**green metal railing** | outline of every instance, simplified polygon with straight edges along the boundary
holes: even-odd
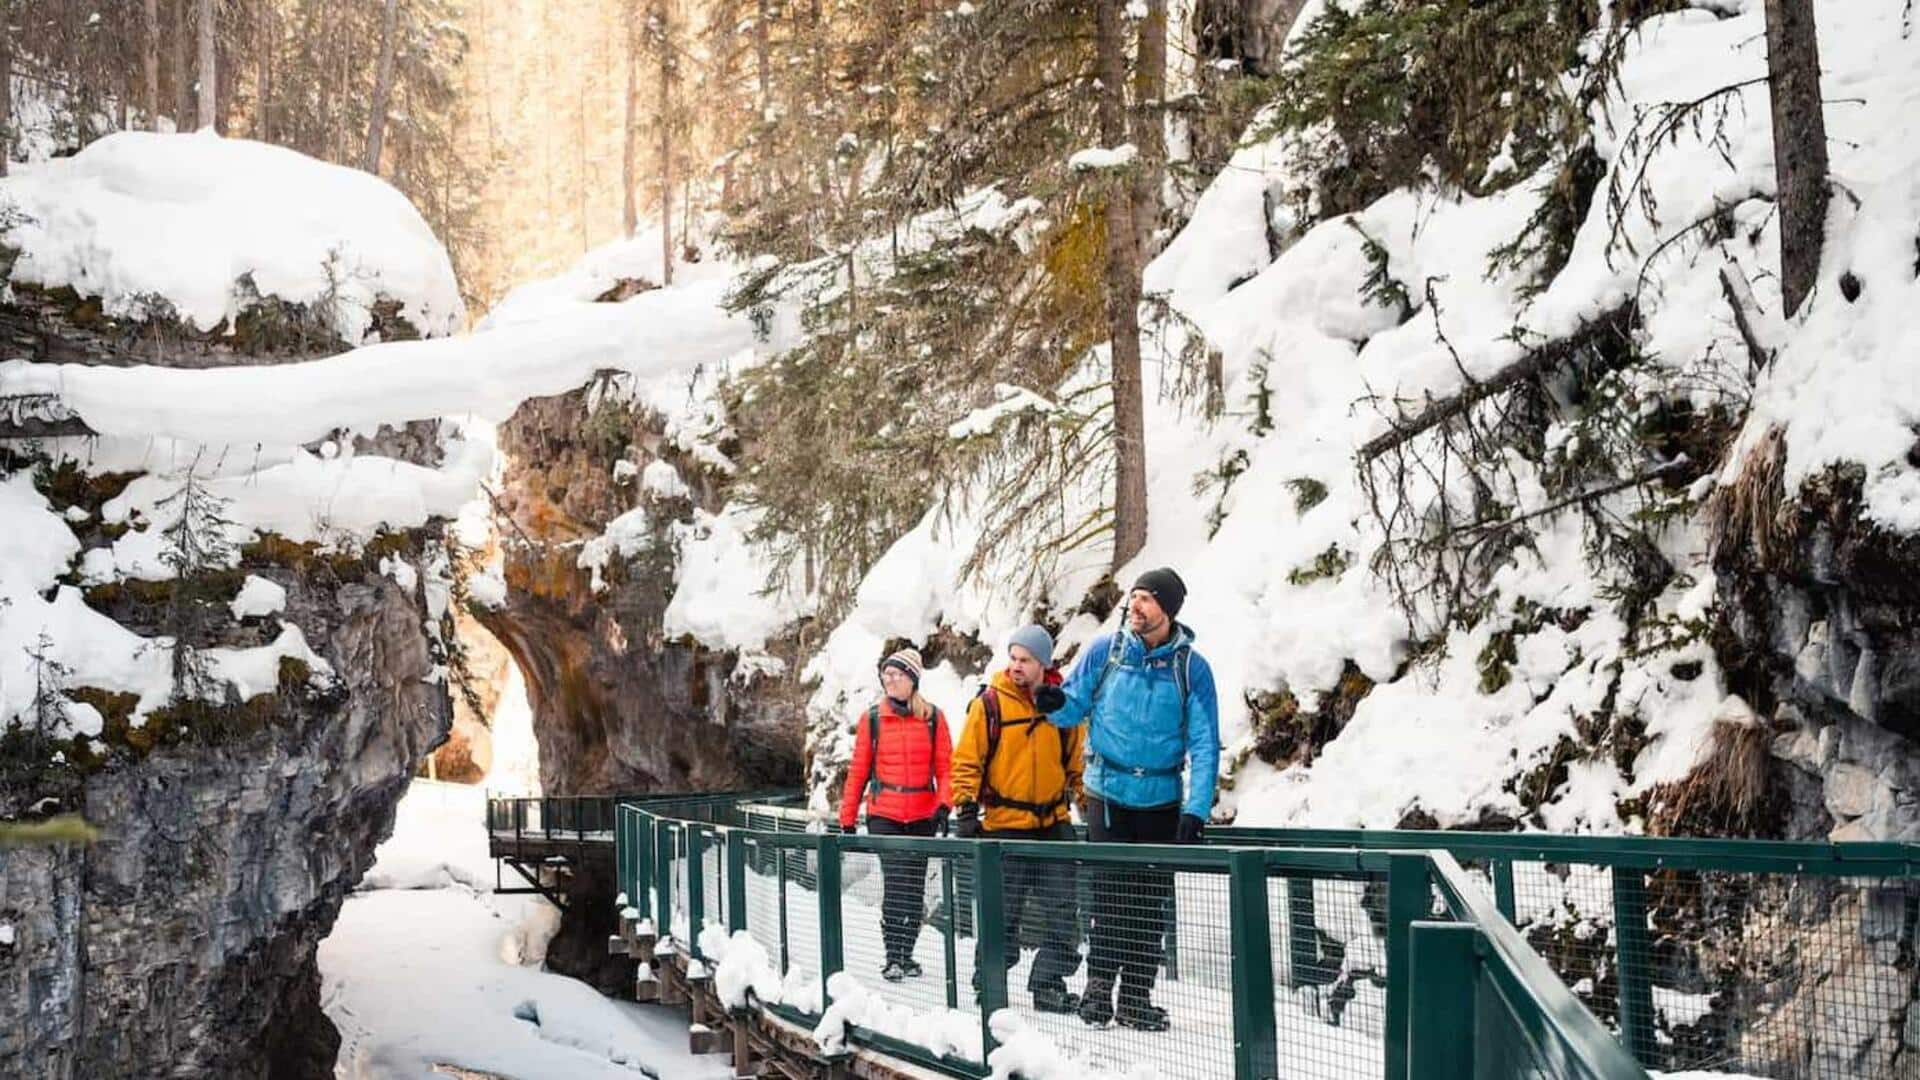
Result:
[[[1917,997],[1916,924],[1920,924],[1920,847],[1901,843],[1829,843],[1407,831],[1218,829],[1224,843],[1384,850],[1418,847],[1443,850],[1461,862],[1548,967],[1647,1069],[1818,1080],[1920,1075],[1920,1023],[1909,1029],[1905,1018]]]
[[[1764,1077],[1907,1077],[1920,1063],[1920,1021],[1909,1037],[1906,1016],[1920,989],[1915,933],[1920,911],[1915,847],[1901,844],[1819,844],[1431,832],[1211,829],[1205,846],[1167,847],[841,835],[794,806],[734,795],[617,800],[612,837],[626,902],[695,959],[706,961],[696,927],[744,931],[762,947],[783,987],[769,1010],[810,1025],[833,1005],[838,973],[855,996],[874,990],[847,1030],[847,1040],[953,1076],[982,1077],[1000,1036],[992,1019],[1005,1009],[1088,1065],[1119,1075],[1148,1063],[1163,1077],[1646,1077],[1646,1069],[1726,1072]],[[1028,994],[1049,941],[1067,938],[1080,990],[1100,919],[1134,932],[1122,946],[1159,975],[1153,998],[1172,1013],[1167,1032],[1088,1026],[1074,1016],[1037,1012]],[[923,889],[914,908],[914,951],[926,975],[883,984],[882,878],[905,857]],[[1153,934],[1155,910],[1173,929]]]

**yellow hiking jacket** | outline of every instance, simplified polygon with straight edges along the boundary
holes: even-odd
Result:
[[[980,803],[982,828],[987,831],[1041,829],[1069,819],[1069,804],[1080,798],[1083,769],[1085,725],[1062,729],[1048,722],[1035,708],[1030,698],[1001,671],[992,675],[987,690],[973,699],[968,708],[964,729],[952,757],[952,800],[956,808],[975,802]],[[989,692],[997,697],[1001,722],[996,746],[989,753],[990,725],[984,698]],[[982,785],[983,768],[986,772],[986,785]]]

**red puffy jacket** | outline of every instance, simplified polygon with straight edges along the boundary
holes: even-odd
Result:
[[[869,710],[862,710],[856,720],[855,745],[843,793],[839,824],[849,830],[857,821],[861,802],[876,771],[881,786],[867,800],[868,815],[915,823],[933,817],[938,807],[951,806],[951,772],[952,741],[944,714],[936,706],[930,729],[929,720],[896,712],[890,699],[883,698],[879,704],[877,756],[870,737]]]

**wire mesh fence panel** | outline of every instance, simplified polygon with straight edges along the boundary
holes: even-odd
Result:
[[[708,832],[701,853],[701,872],[703,895],[703,918],[709,925],[716,924],[723,928],[728,924],[728,895],[726,886],[724,833]]]
[[[674,828],[669,831],[669,839],[672,846],[670,871],[671,919],[667,929],[676,940],[684,942],[691,941],[690,922],[687,836],[683,828]]]
[[[745,922],[748,933],[766,954],[775,971],[780,971],[782,931],[781,920],[781,887],[778,852],[761,843],[754,836],[747,836],[745,867]]]
[[[1635,1055],[1654,1068],[1729,1071],[1774,1078],[1907,1077],[1920,1072],[1920,1029],[1909,1033],[1906,1018],[1915,996],[1914,926],[1918,898],[1912,882],[1665,870],[1632,877],[1643,892],[1647,933],[1622,954],[1623,988],[1619,1023]],[[1633,1009],[1636,975],[1648,986],[1641,1015]]]
[[[1518,864],[1515,874],[1516,925],[1561,978],[1643,1064],[1652,1070],[1722,1072],[1784,1080],[1920,1076],[1920,1025],[1910,1030],[1906,1019],[1916,996],[1915,923],[1920,910],[1920,883],[1902,880],[1666,869],[1647,871],[1574,865]]]
[[[1021,856],[1004,859],[1000,906],[980,913],[979,919],[997,919],[1006,948],[1008,1007],[1091,1069],[1125,1075],[1144,1066],[1167,1080],[1233,1075],[1233,996],[1227,878],[1223,872],[1178,870],[1137,863],[1078,861],[1074,847],[1062,843],[1060,856]]]
[[[775,864],[778,898],[784,931],[781,952],[773,957],[783,976],[784,1003],[804,1013],[818,1014],[824,1006],[816,853],[809,848],[781,847]]]
[[[982,1026],[971,983],[972,955],[962,953],[953,912],[959,901],[953,858],[921,850],[860,850],[855,841],[841,858],[843,971],[868,994],[854,1011],[853,1023],[924,1048],[932,1055],[981,1061]]]
[[[1281,1076],[1308,1078],[1375,1078],[1385,1076],[1384,1051],[1386,979],[1385,879],[1331,880],[1299,875],[1270,875],[1267,880],[1269,933],[1273,971],[1275,1027]]]

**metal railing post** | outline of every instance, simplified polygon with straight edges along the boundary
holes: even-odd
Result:
[[[689,930],[689,955],[696,959],[704,959],[699,944],[699,938],[704,927],[705,909],[704,864],[705,826],[690,823],[685,826],[687,857],[687,899]]]
[[[957,952],[957,914],[955,910],[954,861],[951,857],[941,860],[942,874],[942,903],[946,916],[943,938],[946,1002],[949,1009],[958,1009]]]
[[[816,838],[817,865],[816,876],[819,925],[820,972],[823,1010],[832,1002],[827,987],[831,977],[843,969],[843,938],[841,882],[841,853],[838,836],[831,834],[821,834]]]
[[[1476,983],[1482,933],[1471,923],[1415,921],[1409,928],[1409,980],[1421,990],[1411,1001],[1408,1037],[1408,1064],[1413,1074],[1424,1080],[1470,1080],[1474,1076]]]
[[[656,818],[654,824],[654,892],[655,896],[654,913],[656,936],[669,939],[672,935],[672,872],[674,848],[671,823],[663,818]]]
[[[1516,910],[1513,861],[1505,858],[1496,858],[1490,861],[1489,869],[1493,880],[1496,907],[1504,918],[1510,923],[1514,922]]]
[[[1265,854],[1258,851],[1239,851],[1232,854],[1229,879],[1234,1061],[1237,1080],[1268,1080],[1278,1074],[1278,1056]]]
[[[626,903],[631,905],[628,866],[631,853],[631,846],[627,836],[625,816],[617,813],[614,825],[614,844],[616,867],[616,892],[626,898]]]
[[[747,846],[750,834],[744,830],[728,829],[724,834],[726,846],[727,926],[730,935],[747,929]]]
[[[1412,992],[1409,968],[1411,923],[1427,917],[1431,906],[1431,871],[1428,857],[1420,854],[1392,853],[1389,857],[1387,900],[1387,965],[1388,985],[1386,999],[1385,1073],[1387,1080],[1412,1080],[1408,1059],[1408,1022]]]
[[[977,945],[975,977],[980,995],[983,1061],[996,1048],[991,1028],[991,1016],[1007,1004],[1003,860],[999,843],[979,843],[973,845],[973,890],[975,902],[974,927]]]
[[[652,897],[654,833],[651,817],[634,807],[630,812],[635,849],[633,864],[634,877],[630,900],[643,916],[650,918],[653,907]]]
[[[774,851],[776,856],[777,903],[779,936],[779,972],[783,979],[789,973],[790,963],[789,916],[787,896],[789,848],[776,847]]]
[[[1618,995],[1620,1028],[1626,1048],[1637,1059],[1646,1062],[1654,1046],[1654,1027],[1650,980],[1645,881],[1644,870],[1617,866],[1612,873],[1617,968],[1619,975]]]

